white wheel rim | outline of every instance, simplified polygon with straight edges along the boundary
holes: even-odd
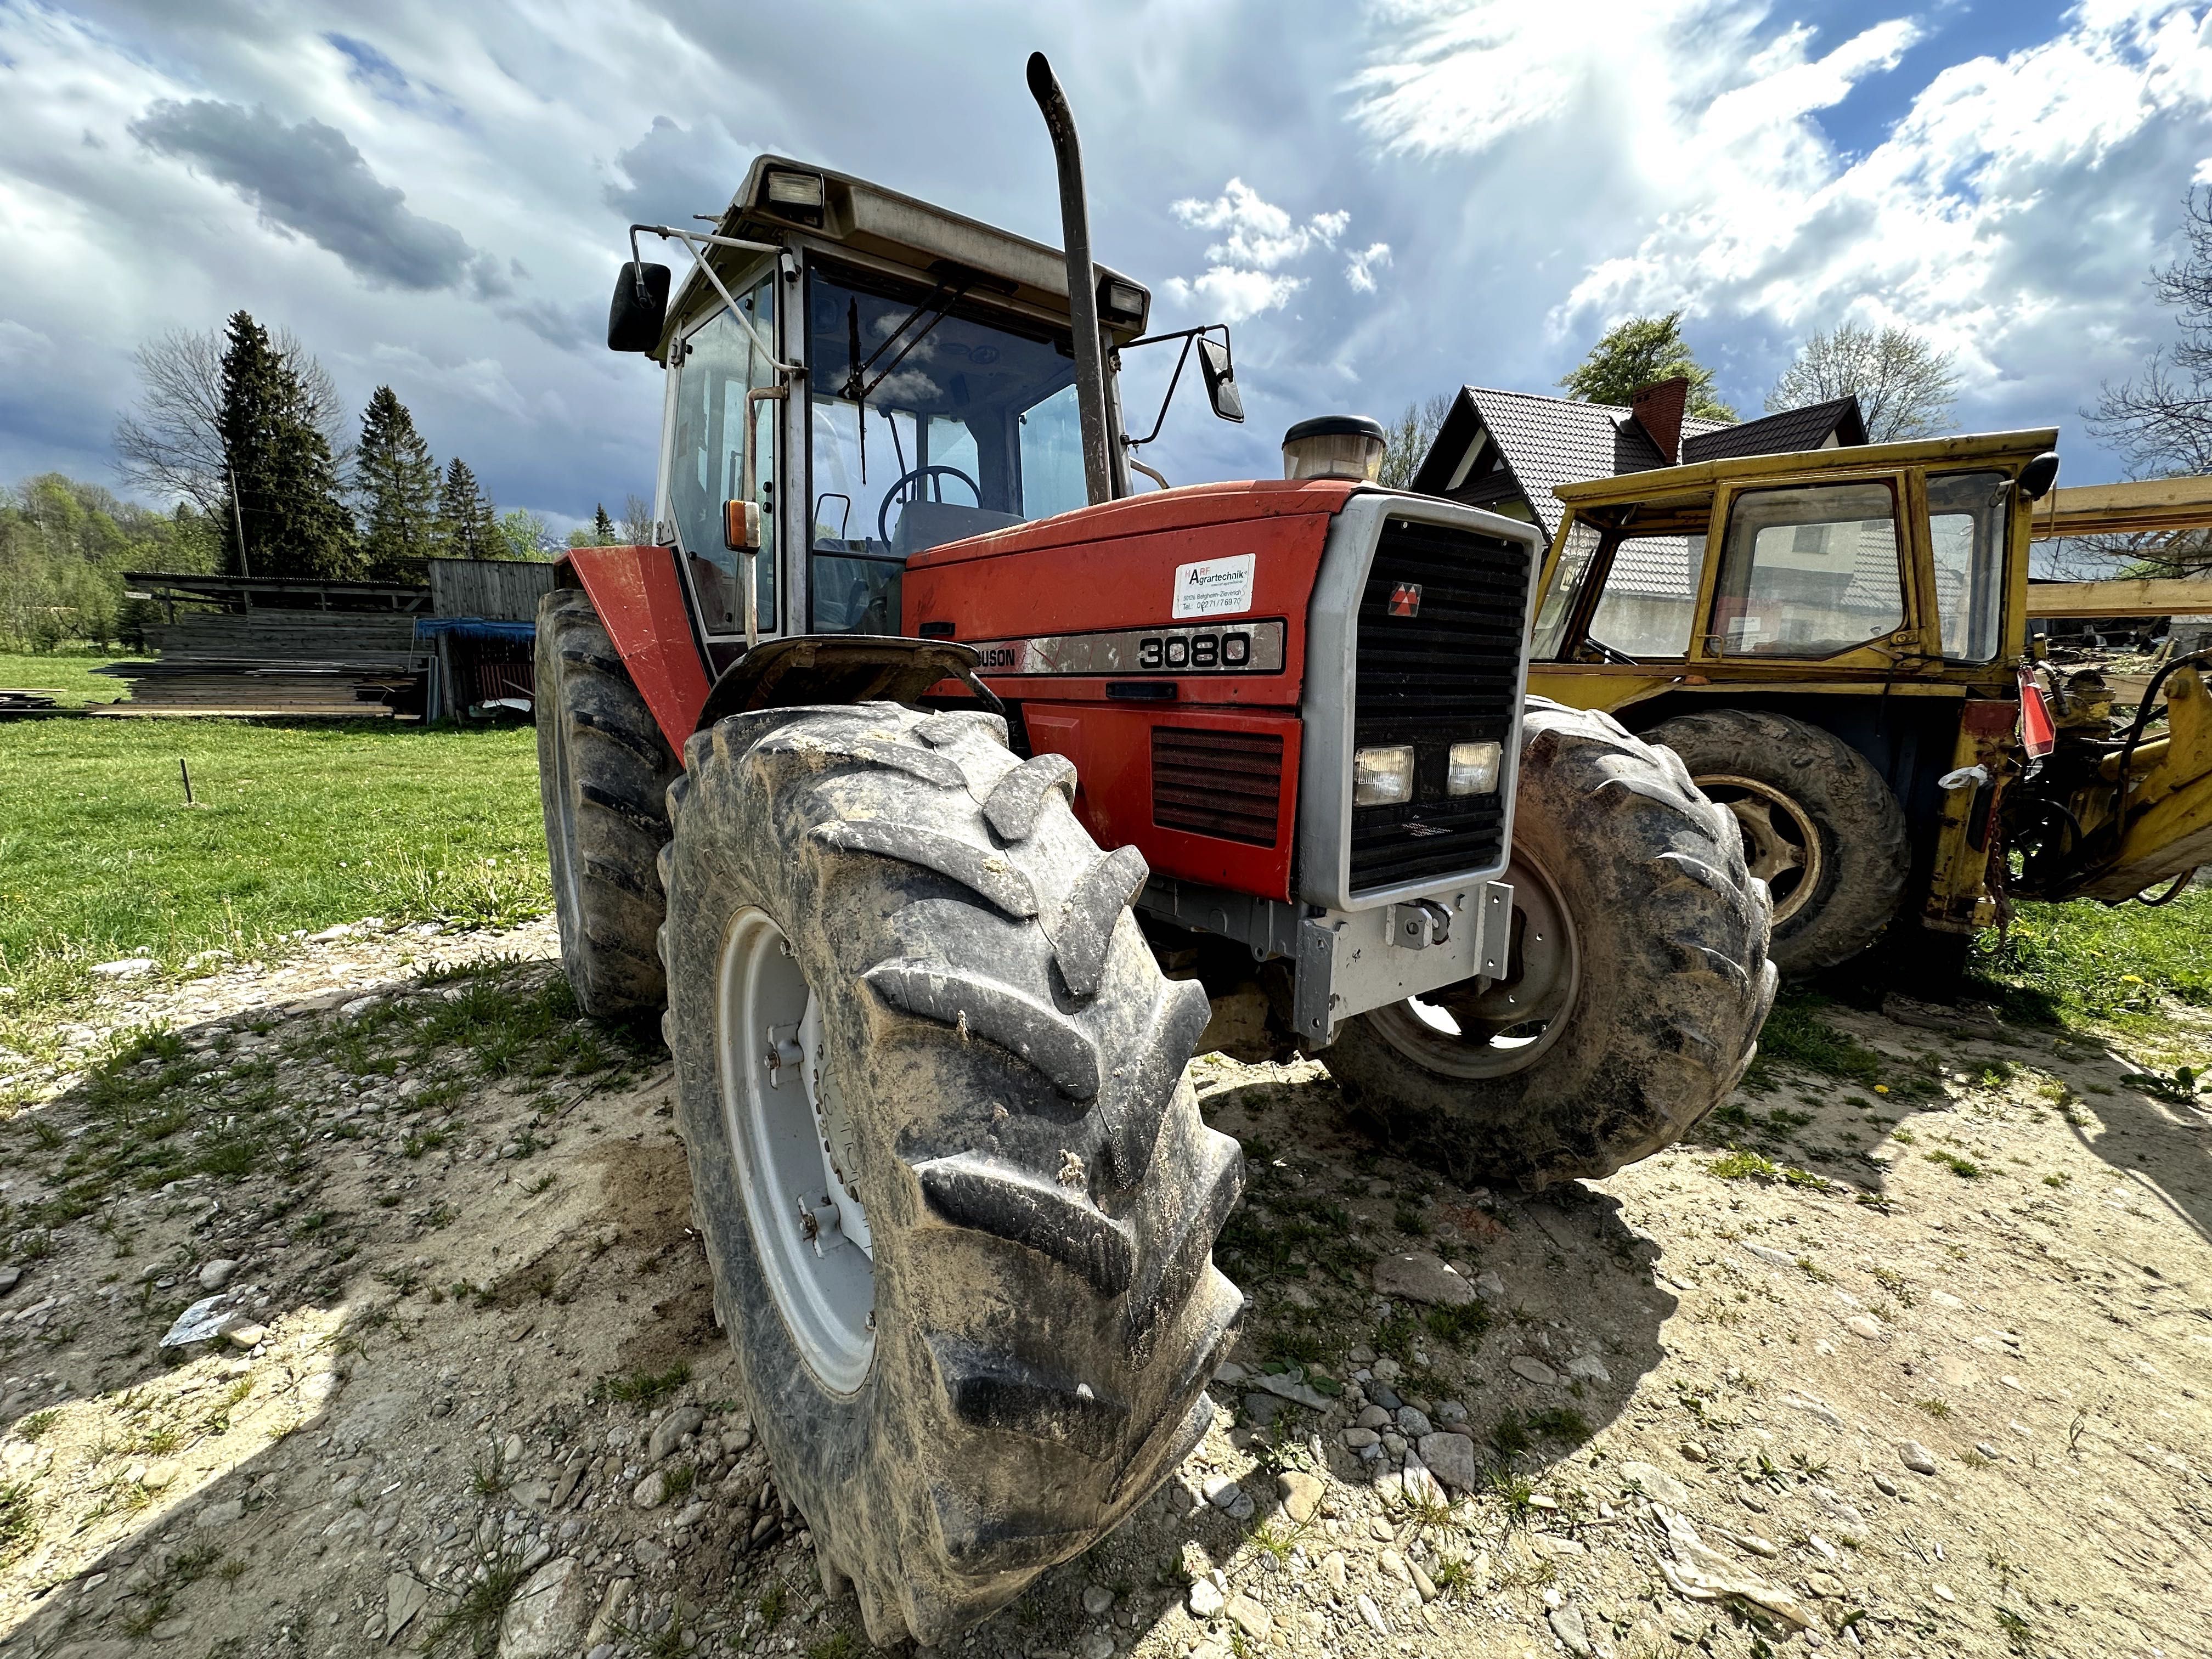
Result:
[[[770,1296],[805,1364],[827,1390],[849,1395],[867,1376],[875,1348],[872,1242],[857,1191],[863,1186],[849,1114],[828,1066],[819,1000],[808,986],[787,939],[763,911],[746,908],[732,918],[719,963],[716,1004],[718,1066],[726,1132],[757,1253]]]
[[[1514,931],[1507,975],[1479,990],[1474,980],[1379,1009],[1367,1018],[1387,1043],[1435,1073],[1473,1080],[1514,1075],[1532,1065],[1556,1042],[1567,1028],[1580,985],[1580,941],[1571,915],[1546,871],[1526,854],[1516,853],[1505,878],[1514,889]]]

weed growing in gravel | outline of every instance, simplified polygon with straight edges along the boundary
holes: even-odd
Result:
[[[2072,1178],[2069,1173],[2063,1171],[2049,1173],[2042,1178],[2045,1185],[2056,1188],[2063,1188],[2069,1183]]]
[[[1887,1291],[1899,1304],[1908,1308],[1917,1305],[1917,1297],[1903,1275],[1893,1269],[1878,1266],[1871,1270],[1871,1276]]]
[[[1491,1325],[1492,1316],[1487,1304],[1478,1300],[1458,1307],[1439,1306],[1430,1309],[1424,1322],[1430,1333],[1437,1339],[1470,1351],[1477,1346]]]
[[[1583,1414],[1573,1407],[1556,1407],[1544,1408],[1527,1414],[1526,1422],[1531,1432],[1542,1437],[1580,1444],[1589,1441],[1594,1431]]]
[[[489,1453],[472,1462],[471,1468],[471,1488],[477,1496],[488,1498],[498,1497],[507,1491],[513,1481],[497,1453]]]
[[[27,1415],[16,1426],[16,1432],[27,1441],[35,1441],[46,1433],[59,1419],[60,1413],[57,1408],[47,1408]]]
[[[591,1404],[610,1400],[649,1408],[666,1399],[691,1379],[690,1365],[680,1363],[667,1370],[658,1374],[638,1373],[628,1376],[604,1378],[592,1391]]]
[[[785,1585],[780,1580],[771,1583],[757,1601],[757,1607],[766,1631],[773,1631],[780,1625],[787,1611],[787,1592]]]
[[[452,1647],[476,1659],[491,1659],[499,1644],[500,1627],[508,1606],[527,1576],[520,1549],[502,1544],[488,1552],[478,1551],[477,1566],[452,1605],[430,1625],[422,1650],[425,1654],[438,1654]]]
[[[40,1534],[33,1507],[33,1492],[27,1482],[0,1483],[0,1565],[7,1565],[29,1551]]]
[[[1947,1152],[1931,1151],[1924,1155],[1927,1161],[1948,1168],[1954,1175],[1962,1179],[1978,1179],[1984,1172],[1981,1166],[1968,1158]]]

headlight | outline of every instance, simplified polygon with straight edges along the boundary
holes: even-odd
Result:
[[[1412,799],[1415,752],[1410,744],[1359,749],[1354,755],[1353,805],[1366,806],[1402,803]]]
[[[1457,796],[1492,793],[1498,789],[1502,757],[1501,744],[1495,741],[1454,744],[1449,750],[1447,787],[1448,794]]]

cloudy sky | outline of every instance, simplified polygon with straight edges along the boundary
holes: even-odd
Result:
[[[811,158],[1056,242],[1051,156],[1021,75],[1030,49],[1053,55],[1084,131],[1098,257],[1153,285],[1157,325],[1231,321],[1251,422],[1238,430],[1188,410],[1150,454],[1176,480],[1273,473],[1280,428],[1317,411],[1392,412],[1465,381],[1547,392],[1610,320],[1678,306],[1723,396],[1753,413],[1799,338],[1844,319],[1910,324],[1957,356],[1965,428],[2058,423],[2070,483],[2118,476],[2076,411],[2172,331],[2143,281],[2173,250],[2185,192],[2212,179],[2212,13],[2201,0],[1923,0],[1917,6],[1854,0],[1179,0],[1051,7],[1002,0],[770,7],[741,0],[380,0],[377,5],[250,0],[0,1],[0,479],[50,468],[112,482],[112,427],[133,392],[132,349],[164,329],[210,327],[241,306],[307,341],[354,405],[389,382],[439,454],[467,458],[498,500],[568,524],[649,484],[660,404],[653,368],[603,350],[605,298],[627,224],[719,210],[760,149]]]

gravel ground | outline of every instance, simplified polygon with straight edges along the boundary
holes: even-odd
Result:
[[[1459,1187],[1401,1159],[1314,1066],[1193,1062],[1207,1118],[1244,1142],[1253,1178],[1217,1255],[1252,1300],[1211,1435],[1172,1480],[1116,1533],[957,1645],[969,1656],[1531,1655],[2194,1655],[2212,1651],[2211,1111],[2111,1045],[1979,1023],[1972,1036],[1838,1012],[1834,1021],[1881,1057],[1879,1085],[1768,1071],[1710,1125],[1711,1140],[1537,1199]],[[711,1306],[657,1039],[575,1020],[543,923],[505,934],[336,933],[179,987],[119,978],[109,1006],[1,1065],[0,1270],[0,1653],[74,1659],[442,1651],[528,1656],[860,1653],[857,1609],[822,1594],[803,1517],[780,1498]],[[2212,1053],[2212,1032],[2177,1010],[2159,1058]],[[207,1340],[159,1346],[180,1313],[215,1296]]]

